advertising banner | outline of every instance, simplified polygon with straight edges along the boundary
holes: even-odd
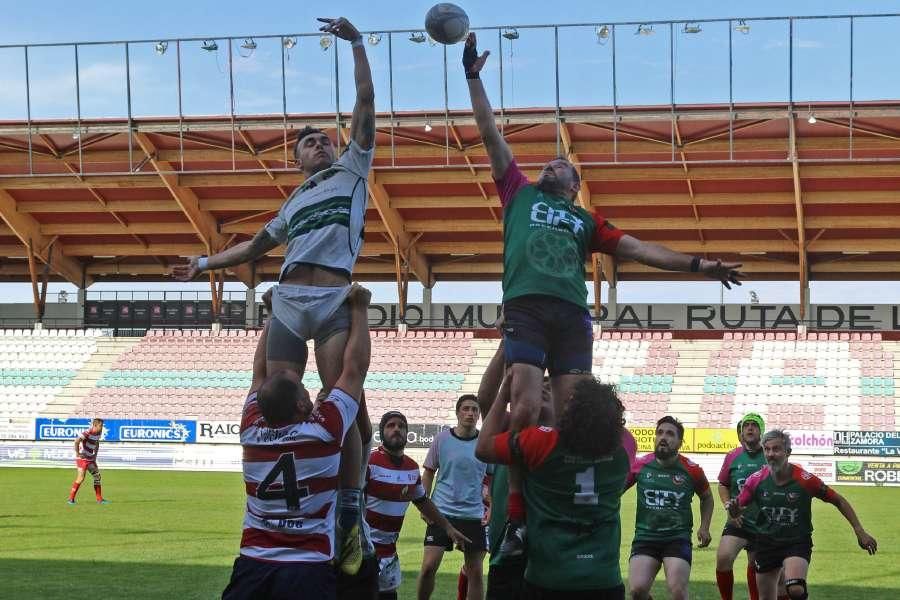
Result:
[[[808,472],[818,477],[826,483],[833,483],[835,480],[835,463],[834,459],[820,458],[822,459],[798,459],[796,462]]]
[[[35,431],[34,419],[28,419],[20,422],[12,422],[0,423],[0,440],[33,440]]]
[[[876,484],[900,484],[900,461],[837,461],[836,468],[836,478],[838,482],[846,482]]]
[[[425,449],[430,448],[437,434],[441,431],[449,426],[433,424],[420,424],[410,423],[408,429],[406,449]],[[378,423],[373,423],[373,445],[379,445],[381,442],[380,433],[378,430]]]
[[[190,420],[127,420],[112,419],[104,421],[102,441],[140,442],[170,442],[195,443],[197,434],[196,421]],[[86,418],[60,419],[39,418],[35,420],[34,439],[41,441],[65,440],[71,442],[82,432],[90,427],[91,420]]]
[[[240,429],[240,421],[197,421],[197,443],[226,444],[240,444],[240,438],[239,433]]]
[[[70,442],[39,443],[35,442],[0,442],[0,466],[31,467],[75,467],[75,459],[73,447]],[[181,445],[137,445],[111,444],[101,447],[98,457],[98,464],[101,468],[162,469],[173,467],[173,459]]]
[[[895,457],[900,458],[900,432],[894,431],[834,431],[834,454],[841,456],[864,456]]]
[[[834,452],[834,435],[832,431],[791,431],[790,432],[793,455],[826,455],[831,456]]]

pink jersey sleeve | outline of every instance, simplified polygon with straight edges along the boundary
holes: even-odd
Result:
[[[636,483],[638,475],[645,465],[646,465],[656,457],[653,453],[649,453],[638,459],[632,461],[632,465],[625,483],[624,490],[627,490]]]
[[[743,507],[751,503],[756,489],[763,480],[770,475],[770,471],[768,466],[765,466],[758,471],[757,471],[747,478],[747,479],[738,498],[738,504]]]
[[[628,457],[629,465],[633,465],[636,461],[637,443],[632,433],[627,429],[623,429],[622,438],[622,445]]]
[[[793,479],[809,494],[826,502],[833,503],[836,498],[836,493],[829,487],[817,476],[808,472],[794,464],[794,469],[792,473]]]
[[[718,481],[721,485],[730,486],[730,466],[734,461],[743,451],[743,447],[738,447],[728,453],[725,458],[718,475]]]
[[[624,232],[614,226],[601,215],[597,211],[593,215],[595,227],[590,246],[590,251],[603,253],[612,255],[615,254],[619,241],[624,234]]]
[[[498,190],[498,194],[500,198],[501,206],[505,208],[521,188],[529,184],[529,180],[519,168],[515,160],[512,160],[503,176],[499,179],[494,179]]]

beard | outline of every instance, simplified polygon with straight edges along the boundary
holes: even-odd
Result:
[[[384,439],[382,443],[385,448],[390,451],[395,452],[400,451],[404,449],[406,445],[406,437],[404,436],[395,435],[390,438]]]
[[[660,460],[666,460],[671,458],[677,454],[677,450],[667,447],[663,447],[657,446],[654,451],[655,457]]]

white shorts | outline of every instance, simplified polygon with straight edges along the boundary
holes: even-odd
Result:
[[[379,561],[379,592],[386,592],[398,589],[400,586],[402,578],[399,560],[399,556],[395,554],[394,556],[381,558]]]

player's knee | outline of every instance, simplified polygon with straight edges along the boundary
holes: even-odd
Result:
[[[732,571],[735,557],[731,556],[729,552],[720,545],[717,551],[716,562],[716,570],[721,572]]]
[[[785,581],[785,586],[788,596],[791,600],[806,600],[808,597],[807,584],[805,579],[797,578],[793,579],[789,579]]]
[[[667,587],[669,591],[670,597],[673,600],[685,600],[688,596],[688,586],[686,581],[672,581],[667,583]]]
[[[426,560],[422,565],[421,570],[421,574],[423,577],[430,578],[434,577],[438,568],[439,564],[435,561],[430,561]]]
[[[631,595],[633,599],[641,599],[646,598],[650,591],[652,586],[652,581],[629,581]]]
[[[100,485],[101,481],[101,477],[99,473],[94,473],[93,476],[94,485]]]

